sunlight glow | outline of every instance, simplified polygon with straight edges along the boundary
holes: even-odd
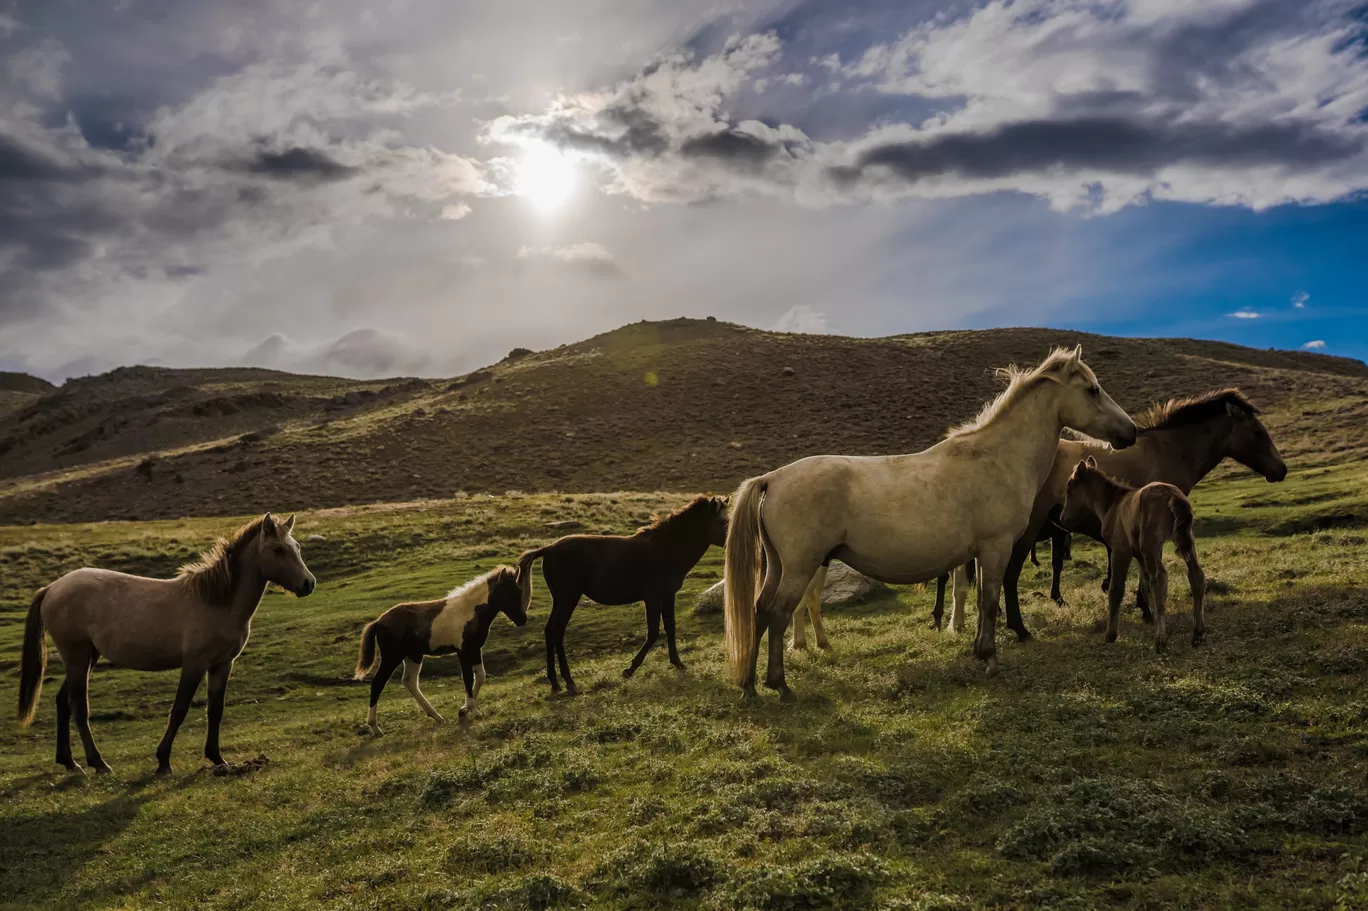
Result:
[[[527,149],[518,164],[515,182],[515,192],[543,211],[554,210],[564,203],[574,189],[576,181],[576,170],[573,164],[563,153],[549,145],[539,145]]]

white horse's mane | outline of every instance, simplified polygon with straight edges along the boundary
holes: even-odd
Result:
[[[447,595],[445,600],[450,604],[457,603],[473,592],[480,585],[487,585],[491,578],[505,567],[497,567],[488,572],[452,589]]]
[[[946,435],[947,439],[979,430],[988,424],[1022,392],[1035,384],[1039,380],[1055,380],[1054,373],[1074,358],[1076,349],[1057,347],[1037,366],[1029,369],[1011,365],[996,370],[996,375],[1008,379],[1008,385],[997,397],[985,404],[976,417],[965,423],[952,428]],[[1079,364],[1087,369],[1080,359]]]

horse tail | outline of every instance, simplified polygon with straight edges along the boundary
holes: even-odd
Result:
[[[35,715],[47,662],[47,639],[41,611],[42,603],[49,588],[45,587],[38,591],[32,602],[27,616],[20,663],[20,681],[18,695],[17,721],[22,728],[30,725]]]
[[[533,592],[533,581],[532,566],[535,561],[544,555],[554,544],[524,552],[519,559],[517,570],[517,584],[520,590],[523,610],[525,613],[530,605]]]
[[[376,640],[380,627],[380,620],[369,622],[364,628],[361,637],[359,654],[354,679],[359,680],[364,680],[368,672],[374,667],[377,658],[376,651]]]
[[[1190,501],[1185,496],[1175,495],[1169,498],[1169,507],[1174,516],[1173,536],[1178,555],[1187,562],[1195,557],[1195,543],[1193,535],[1193,527],[1194,515]]]
[[[763,549],[760,507],[768,485],[767,475],[744,481],[733,496],[725,548],[725,568],[724,573],[725,627],[731,673],[735,683],[743,685],[750,672],[750,661],[756,644],[756,584],[760,569]],[[769,567],[769,572],[778,572],[780,567]]]

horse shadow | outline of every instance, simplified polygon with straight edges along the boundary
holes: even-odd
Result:
[[[5,896],[5,906],[53,907],[57,905],[75,873],[98,854],[133,822],[146,798],[132,795],[125,795],[78,811],[63,810],[8,816],[3,821],[3,836],[0,840],[0,895]]]

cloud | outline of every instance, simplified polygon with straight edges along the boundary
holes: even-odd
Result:
[[[1310,298],[1310,294],[1303,290],[1299,290],[1292,296],[1291,301],[1294,308],[1300,309],[1304,309]]]
[[[605,276],[618,276],[623,272],[611,252],[600,244],[593,242],[583,242],[570,245],[557,247],[553,246],[536,247],[524,246],[520,248],[517,255],[519,259],[549,261],[584,270],[593,274]]]
[[[472,210],[471,206],[463,201],[455,204],[450,204],[443,207],[440,213],[440,217],[445,220],[460,220],[471,214]]]
[[[1301,346],[1302,349],[1307,350],[1317,350],[1324,349],[1327,343],[1323,340],[1313,340],[1305,343]]]
[[[1243,309],[1227,314],[1230,317],[1245,320],[1251,320],[1260,318],[1262,314],[1246,309]]]
[[[774,331],[807,334],[827,334],[830,330],[828,316],[806,305],[795,305],[788,310],[776,321],[772,327]]]
[[[286,370],[290,372],[366,378],[428,374],[433,366],[432,357],[402,337],[372,328],[361,328],[347,333],[331,342],[311,346],[296,344],[280,333],[273,334],[241,356],[239,362],[246,365]]]

